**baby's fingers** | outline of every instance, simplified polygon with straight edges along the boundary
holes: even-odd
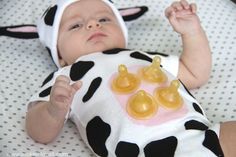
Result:
[[[65,82],[69,84],[70,82],[70,80],[67,76],[63,75],[59,75],[56,79],[55,83],[56,82]]]
[[[82,84],[82,82],[80,81],[78,81],[76,82],[71,85],[72,89],[72,95],[73,95],[81,88]]]
[[[68,102],[70,99],[72,91],[72,87],[70,85],[70,79],[67,77],[62,75],[57,77],[55,83],[52,88],[51,93],[51,99],[55,104],[55,102],[58,103],[68,103]]]
[[[190,6],[192,13],[196,13],[197,11],[197,7],[195,3],[191,3],[193,4],[190,4]]]
[[[184,9],[183,5],[179,2],[177,0],[175,3],[174,1],[171,5],[172,9],[173,7],[175,11],[179,11]]]
[[[168,19],[173,12],[174,12],[174,8],[170,6],[171,7],[168,7],[165,11],[165,15]]]
[[[189,3],[185,0],[181,0],[180,2],[184,8],[185,9],[189,9],[190,7]]]
[[[56,87],[53,87],[51,95],[51,99],[54,103],[58,104],[56,103],[65,104],[67,105],[70,100],[71,95],[71,91],[63,87],[59,86],[54,86]]]
[[[186,9],[186,10],[190,9],[190,6],[186,0],[180,0],[182,1],[177,1],[172,3],[171,6],[168,7],[165,11],[165,16],[168,17],[172,14],[172,16],[174,12],[182,11],[182,10]]]

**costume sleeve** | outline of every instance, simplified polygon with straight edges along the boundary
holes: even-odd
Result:
[[[161,57],[161,64],[165,70],[166,70],[172,74],[173,76],[177,77],[179,68],[179,57],[174,55],[170,55],[167,57]]]

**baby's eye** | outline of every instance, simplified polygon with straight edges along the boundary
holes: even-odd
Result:
[[[78,29],[82,28],[83,24],[79,23],[74,24],[71,28],[70,26],[70,30]]]
[[[107,22],[111,21],[111,19],[106,17],[102,17],[104,18],[100,18],[99,21],[100,22]]]

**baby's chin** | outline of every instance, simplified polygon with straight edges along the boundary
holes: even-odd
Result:
[[[87,46],[88,46],[87,49],[88,54],[96,52],[101,52],[112,49],[119,48],[125,48],[125,43],[124,43],[120,41],[115,41],[111,39],[109,41],[109,38],[102,38],[100,39],[94,40],[90,42],[89,42]]]

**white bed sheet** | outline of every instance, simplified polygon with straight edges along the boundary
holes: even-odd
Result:
[[[25,127],[25,115],[27,108],[27,102],[31,96],[36,92],[41,83],[47,75],[56,69],[47,52],[40,44],[38,39],[32,39],[26,40],[0,36],[0,133],[0,157],[13,156],[59,156],[88,157],[93,155],[84,144],[74,126],[71,122],[67,123],[56,140],[49,144],[45,145],[36,143],[26,134]],[[236,5],[232,2],[228,0],[196,0],[198,7],[198,13],[201,19],[202,24],[208,36],[212,50],[213,60],[213,68],[210,80],[207,84],[198,89],[192,90],[193,95],[199,100],[206,112],[211,122],[221,122],[231,120],[236,120],[236,23]],[[128,23],[130,40],[128,47],[138,49],[161,52],[179,55],[182,49],[180,38],[172,29],[164,15],[164,10],[173,0],[114,0],[115,4],[120,7],[127,7],[137,5],[147,5],[150,11],[143,17],[136,21]],[[0,26],[4,26],[24,24],[35,24],[36,20],[42,13],[48,5],[53,3],[54,0],[41,1],[29,0],[0,0]]]

